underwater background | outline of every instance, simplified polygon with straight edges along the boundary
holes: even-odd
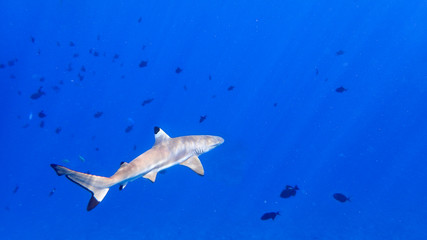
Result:
[[[369,1],[365,0],[317,1],[274,0],[270,1],[0,1],[0,18],[1,140],[0,156],[1,162],[0,239],[427,239],[427,193],[425,186],[427,179],[427,1]],[[182,166],[175,166],[158,175],[155,184],[142,178],[130,183],[122,192],[114,186],[99,206],[90,212],[85,211],[91,194],[63,177],[58,177],[49,165],[54,162],[75,170],[103,176],[112,176],[123,160],[128,162],[150,148],[154,142],[153,126],[159,126],[172,137],[199,134],[217,135],[225,139],[225,143],[200,157],[205,170],[203,177]],[[295,196],[283,199],[280,195],[287,185],[298,186]],[[281,212],[275,219],[261,220],[262,215],[271,212]],[[332,196],[336,193],[343,193],[350,201],[340,202]]]

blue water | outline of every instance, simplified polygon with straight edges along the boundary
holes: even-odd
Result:
[[[335,1],[73,1],[18,1],[0,1],[0,19],[1,139],[0,157],[1,161],[0,239],[426,239],[427,194],[425,190],[427,147],[427,1],[377,1],[357,0]],[[153,146],[153,126],[159,126],[172,137],[196,134],[222,135],[226,143],[200,157],[206,174],[203,178],[183,166],[175,166],[158,175],[155,184],[144,178],[132,182],[122,191],[112,188],[102,203],[89,213],[85,210],[91,194],[57,174],[48,165],[54,162],[79,171],[105,176],[113,175],[122,161],[130,161]],[[298,185],[300,189],[294,197],[284,199],[279,196],[286,185]],[[277,211],[281,214],[275,220],[261,221],[263,213]],[[335,193],[342,193],[352,198],[350,202],[340,203],[331,196]],[[30,97],[41,87],[45,94],[36,99]],[[48,116],[42,119],[37,115],[41,110]],[[142,101],[155,99],[142,107]],[[93,117],[96,112],[104,113],[98,118]],[[340,87],[347,89],[340,93],[335,90]],[[145,60],[147,67],[138,67]]]

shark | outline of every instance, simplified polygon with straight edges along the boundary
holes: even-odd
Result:
[[[87,206],[87,211],[94,209],[104,198],[112,186],[119,185],[119,190],[123,190],[128,183],[142,177],[150,180],[154,183],[158,172],[176,165],[184,165],[203,177],[204,169],[198,157],[202,154],[207,152],[220,145],[225,141],[222,137],[209,135],[191,135],[172,138],[159,127],[154,127],[154,134],[155,140],[154,144],[151,148],[128,163],[122,162],[118,170],[110,177],[106,177],[75,171],[63,166],[55,164],[50,165],[55,171],[58,176],[64,175],[70,180],[90,192],[92,195]]]

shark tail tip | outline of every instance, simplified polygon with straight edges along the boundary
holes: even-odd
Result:
[[[100,202],[101,201],[99,201],[93,196],[92,196],[89,202],[87,207],[87,211],[90,211],[96,207]]]

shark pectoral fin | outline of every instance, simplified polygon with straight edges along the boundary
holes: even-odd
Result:
[[[143,176],[145,178],[150,180],[154,183],[156,179],[157,174],[157,170],[153,170]]]
[[[204,175],[204,169],[201,163],[199,158],[196,156],[193,156],[180,164],[188,167],[198,174],[202,176]]]

